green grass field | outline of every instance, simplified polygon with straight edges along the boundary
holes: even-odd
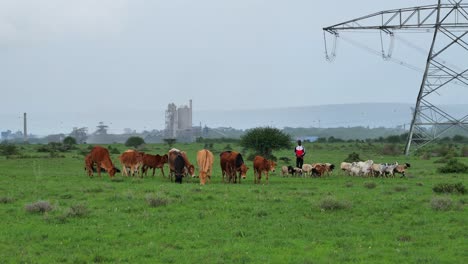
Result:
[[[179,185],[161,177],[159,170],[156,176],[142,179],[124,178],[119,174],[114,181],[107,176],[88,178],[83,169],[83,157],[78,149],[64,154],[66,158],[40,158],[48,154],[36,153],[34,145],[24,146],[22,151],[38,158],[10,159],[0,156],[0,263],[88,263],[92,262],[111,263],[343,263],[347,262],[370,263],[468,263],[468,231],[467,197],[461,194],[437,194],[431,189],[438,183],[461,183],[468,186],[468,176],[461,174],[438,174],[433,160],[422,160],[417,157],[383,156],[361,144],[307,144],[306,163],[319,162],[331,162],[338,165],[352,151],[358,152],[362,159],[372,159],[376,162],[411,162],[407,178],[366,178],[345,176],[337,169],[332,176],[321,178],[282,178],[278,170],[271,176],[269,185],[253,185],[252,161],[245,162],[250,167],[247,180],[235,185],[221,183],[218,154],[227,144],[214,144],[215,161],[212,182],[205,186],[200,186],[197,178]],[[25,206],[42,200],[48,201],[54,209],[44,213],[29,212]],[[188,152],[190,160],[195,163],[196,150],[202,149],[203,144],[176,144],[177,148]],[[435,210],[430,202],[442,196],[452,204],[446,210]],[[146,153],[161,154],[168,150],[167,145],[147,145]],[[275,153],[277,157],[293,157],[292,150]],[[125,146],[117,145],[120,151],[126,150]],[[111,157],[116,164],[118,154]],[[460,159],[468,165],[468,158]],[[233,144],[235,150],[241,149]]]

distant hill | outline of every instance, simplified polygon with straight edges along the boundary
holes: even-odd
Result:
[[[319,127],[323,128],[348,127],[362,126],[367,127],[381,127],[394,128],[399,126],[408,128],[411,121],[413,104],[395,103],[364,103],[360,104],[347,104],[327,105],[296,107],[286,108],[238,110],[202,111],[194,111],[194,120],[195,124],[201,123],[210,127],[231,127],[241,129],[250,128],[260,126],[272,126],[280,128],[287,127]],[[449,105],[441,106],[441,108],[451,112],[455,117],[468,115],[468,104],[463,105]]]

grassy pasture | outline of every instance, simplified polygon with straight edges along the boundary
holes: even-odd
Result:
[[[240,184],[230,185],[221,183],[218,153],[228,144],[214,144],[215,157],[214,174],[211,184],[200,186],[197,178],[179,185],[162,178],[159,170],[156,176],[142,179],[123,178],[120,174],[112,182],[107,174],[89,179],[83,169],[83,156],[76,150],[65,154],[65,158],[50,158],[0,159],[0,263],[88,263],[92,262],[107,263],[338,263],[349,262],[372,263],[466,263],[468,259],[468,245],[466,196],[459,194],[440,195],[433,192],[432,187],[439,183],[462,183],[468,185],[468,176],[460,174],[438,174],[433,160],[421,160],[416,157],[382,156],[365,144],[306,144],[307,153],[305,163],[330,162],[338,164],[352,151],[358,152],[363,159],[372,159],[377,162],[408,162],[412,165],[406,178],[381,179],[343,176],[338,170],[331,176],[322,178],[281,178],[279,170],[271,176],[269,185],[253,185],[252,162],[246,161],[249,167],[248,178]],[[54,209],[44,213],[27,212],[25,205],[47,200]],[[203,144],[176,144],[177,148],[187,151],[190,159],[194,164],[196,151],[202,148]],[[447,198],[452,204],[444,210],[435,210],[430,202],[439,197]],[[147,145],[147,153],[165,153],[168,149],[167,145]],[[25,146],[22,152],[35,156],[47,155],[35,151],[36,145]],[[292,150],[275,153],[276,157],[290,157],[294,163]],[[127,149],[121,145],[115,145],[121,151]],[[113,155],[113,162],[117,162],[117,155]],[[238,146],[231,144],[234,149],[241,150]],[[468,164],[467,158],[461,160]],[[280,161],[279,166],[286,165]]]

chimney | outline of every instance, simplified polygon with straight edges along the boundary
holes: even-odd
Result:
[[[27,126],[27,113],[24,113],[24,118],[23,116],[24,124],[24,129],[23,133],[24,137],[24,142],[27,142],[28,141]]]

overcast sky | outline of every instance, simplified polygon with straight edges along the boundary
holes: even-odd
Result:
[[[63,129],[67,131],[73,126],[95,126],[88,123],[83,114],[105,121],[106,116],[145,110],[149,113],[148,117],[134,117],[143,121],[156,118],[147,127],[164,123],[163,111],[168,103],[187,104],[189,99],[193,99],[195,110],[223,109],[227,110],[370,102],[391,102],[414,103],[423,74],[384,60],[379,57],[340,41],[338,47],[338,56],[335,62],[329,64],[324,58],[323,27],[382,10],[436,3],[436,1],[410,0],[347,0],[325,1],[303,0],[76,0],[0,0],[0,115],[3,120],[0,130],[11,129],[24,111],[44,119],[32,121],[38,124],[54,121],[56,125],[49,125],[49,129]],[[415,52],[397,44],[393,56],[407,60],[413,65],[424,68],[425,56],[414,56]],[[465,99],[453,98],[442,103],[466,103]],[[378,51],[381,47],[370,42],[366,43]],[[368,42],[355,35],[355,41]]]

